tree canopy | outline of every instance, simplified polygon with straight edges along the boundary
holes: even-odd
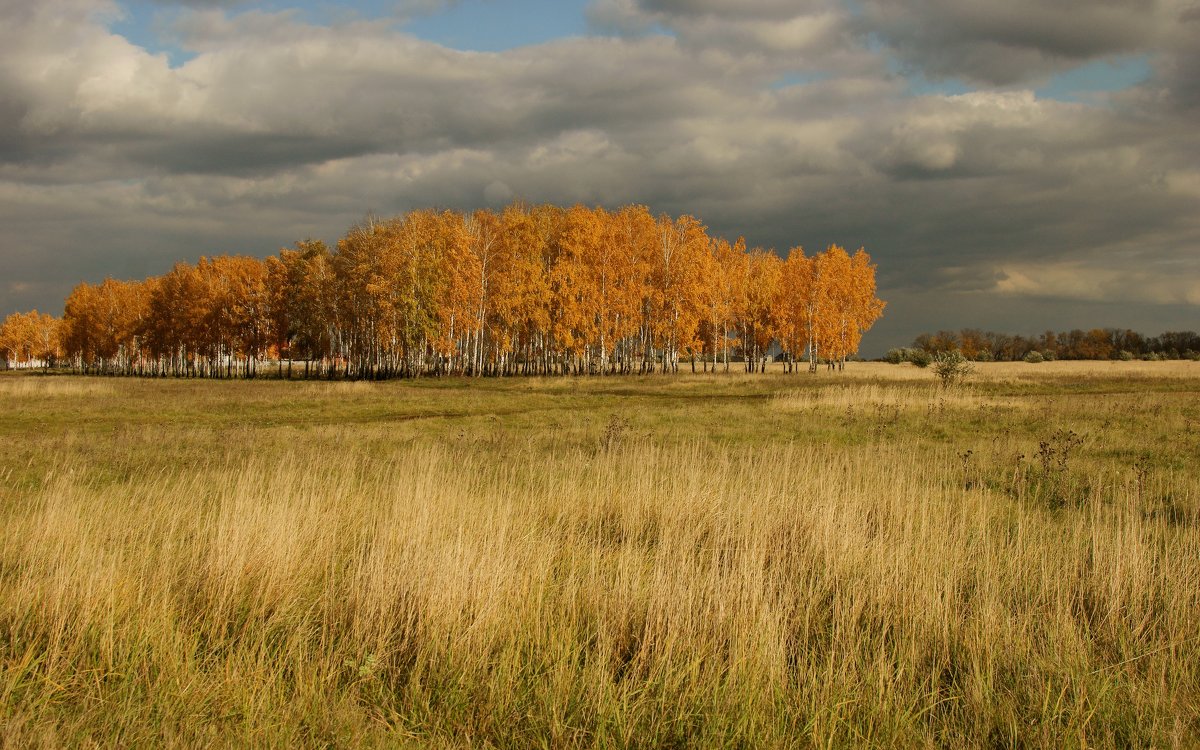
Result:
[[[471,375],[570,373],[585,374],[676,372],[682,360],[706,370],[738,360],[749,372],[763,369],[770,352],[780,350],[790,369],[795,361],[842,363],[857,351],[861,337],[881,315],[884,305],[875,295],[875,267],[864,249],[851,254],[836,244],[810,257],[798,246],[783,260],[772,252],[712,237],[696,216],[653,216],[645,206],[631,205],[618,209],[515,204],[497,212],[415,211],[389,219],[368,218],[348,231],[333,248],[309,239],[266,259],[225,255],[176,264],[167,274],[138,281],[81,282],[67,298],[61,322],[36,313],[11,316],[0,330],[0,351],[10,363],[64,362],[83,371],[209,377],[254,376],[265,359],[282,369],[302,362],[305,374],[371,378],[448,374]]]

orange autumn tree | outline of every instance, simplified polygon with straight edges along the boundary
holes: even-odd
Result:
[[[700,346],[699,323],[709,307],[704,282],[709,273],[709,242],[705,227],[692,216],[682,216],[677,221],[663,214],[657,221],[657,239],[652,252],[648,288],[650,345],[662,353],[662,372],[677,371],[680,350],[690,351],[694,371],[695,355]]]
[[[846,310],[842,315],[842,336],[840,348],[841,357],[838,369],[844,369],[846,358],[858,351],[862,336],[882,316],[886,303],[876,296],[876,269],[865,249],[860,247],[851,258],[849,282],[846,286],[847,300]]]
[[[818,258],[819,273],[815,290],[820,312],[816,317],[814,328],[814,348],[820,352],[828,367],[833,368],[844,355],[845,321],[848,314],[851,267],[849,255],[840,246],[831,245]]]
[[[841,246],[831,245],[820,257],[820,275],[815,290],[819,296],[820,314],[816,317],[814,338],[829,367],[844,369],[846,358],[857,351],[862,335],[881,315],[884,303],[875,297],[875,269],[865,251],[860,248],[852,258]]]
[[[464,352],[458,327],[470,320],[468,329],[477,342],[486,343],[488,309],[486,295],[496,263],[481,254],[464,216],[451,211],[423,214],[424,224],[412,227],[418,242],[424,243],[420,250],[425,275],[417,282],[426,285],[433,307],[435,328],[428,344],[431,370],[436,374],[461,370]],[[420,365],[418,361],[414,374],[419,373]],[[492,267],[485,269],[485,262]]]
[[[467,249],[469,254],[461,268],[455,270],[456,285],[460,291],[458,297],[465,306],[468,300],[474,300],[473,309],[461,311],[472,316],[469,324],[472,328],[465,338],[466,349],[462,353],[463,370],[478,376],[507,356],[512,343],[509,333],[497,313],[499,305],[497,286],[503,286],[503,279],[510,261],[508,254],[512,247],[504,241],[504,229],[502,217],[489,210],[480,210],[465,218],[464,230],[469,238]],[[454,341],[453,319],[448,339]],[[518,290],[506,289],[510,294]]]
[[[512,374],[519,360],[522,374],[529,374],[544,363],[544,355],[540,359],[537,354],[547,349],[547,337],[550,326],[550,288],[547,270],[554,262],[550,257],[557,214],[512,204],[501,214],[501,227],[495,272],[489,281],[490,303],[488,325],[497,341],[497,349],[506,353],[498,368],[492,368],[492,374]]]
[[[788,357],[790,370],[793,363],[807,353],[810,373],[815,371],[819,359],[842,370],[846,358],[857,352],[863,334],[882,314],[884,303],[875,296],[875,267],[861,247],[852,257],[841,246],[831,245],[826,251],[810,257],[805,255],[801,247],[793,248],[784,264],[773,310],[779,346]]]
[[[805,255],[802,247],[797,246],[791,249],[781,268],[780,280],[773,303],[772,311],[777,339],[782,352],[787,355],[787,366],[789,371],[794,371],[796,361],[802,358],[812,339],[815,311],[813,290],[816,259]]]
[[[605,333],[612,342],[615,358],[612,367],[608,371],[626,373],[632,372],[636,363],[640,371],[645,372],[654,368],[651,359],[654,349],[652,319],[654,284],[651,277],[655,270],[657,226],[647,207],[638,205],[626,207],[608,217],[606,236],[616,250],[610,260],[611,277],[604,282],[610,289]]]
[[[36,319],[39,314],[36,309],[28,313],[14,313],[8,316],[0,325],[0,357],[5,367],[17,367],[29,363],[32,359],[31,332],[30,319]]]
[[[745,241],[740,237],[732,246],[725,238],[710,240],[708,257],[702,260],[701,284],[704,290],[704,315],[701,324],[701,334],[705,348],[711,356],[713,372],[717,369],[718,353],[722,357],[725,372],[729,371],[730,334],[734,325],[734,311],[743,281],[741,260],[746,252]]]
[[[219,360],[218,365],[224,368],[224,377],[231,377],[238,374],[252,378],[257,372],[256,364],[268,348],[270,341],[270,322],[266,264],[258,259],[245,256],[218,256],[201,263],[199,267],[205,288],[207,307],[205,318],[209,343]]]
[[[67,298],[59,336],[65,357],[74,360],[79,368],[85,372],[96,371],[111,374],[142,374],[142,367],[145,363],[146,326],[150,316],[148,291],[156,284],[155,280],[137,281],[120,281],[108,278],[98,285],[79,283]]]
[[[765,372],[765,361],[774,338],[772,307],[780,279],[782,262],[774,253],[755,248],[748,252],[741,260],[741,273],[738,278],[741,288],[734,306],[734,316],[738,332],[739,347],[743,356],[747,372]]]
[[[550,270],[552,301],[552,324],[551,335],[560,349],[563,368],[579,373],[584,371],[579,364],[581,359],[588,355],[589,344],[599,337],[598,324],[604,291],[593,277],[592,264],[586,259],[599,255],[600,233],[598,213],[577,205],[564,213],[561,234],[558,239],[556,256]]]
[[[646,334],[643,315],[646,301],[651,293],[650,276],[656,236],[656,224],[648,209],[641,205],[624,207],[615,213],[601,212],[600,254],[589,262],[595,282],[600,286],[602,302],[599,319],[600,338],[596,348],[600,358],[598,365],[600,373],[631,372],[635,360],[644,361],[645,348],[637,346],[638,333]]]
[[[628,207],[614,215],[601,208],[591,209],[578,206],[567,211],[560,243],[560,254],[552,272],[559,327],[555,337],[564,342],[575,371],[607,373],[618,367],[628,371],[630,354],[627,338],[637,330],[644,291],[648,248],[654,237],[654,221],[644,207]]]
[[[210,374],[208,368],[212,361],[206,354],[205,327],[208,299],[201,275],[196,266],[181,262],[157,280],[149,291],[148,298],[149,309],[144,332],[148,351],[158,365],[158,371],[180,377],[206,376]]]
[[[17,367],[39,366],[46,368],[53,366],[62,355],[60,340],[60,320],[48,314],[33,310],[27,313],[12,313],[0,325],[0,357],[8,366]]]
[[[280,374],[286,356],[289,378],[295,359],[303,361],[306,377],[313,361],[326,361],[335,350],[334,337],[338,327],[336,290],[333,281],[332,256],[324,242],[317,240],[298,241],[293,249],[281,249],[278,255],[267,259],[267,290],[269,327],[271,346],[276,352]]]

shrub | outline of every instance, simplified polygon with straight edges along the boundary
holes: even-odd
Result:
[[[1046,360],[1041,353],[1035,350],[1034,350],[1027,353],[1023,358],[1026,363],[1041,363]]]
[[[1044,361],[1055,361],[1057,357],[1054,351],[1047,349],[1040,352],[1041,356],[1042,356]]]
[[[933,361],[933,357],[926,351],[922,349],[913,349],[909,351],[908,358],[913,365],[919,368],[927,368]]]
[[[939,354],[934,360],[934,372],[941,382],[943,386],[950,387],[962,382],[974,372],[974,367],[961,352],[955,349]]]
[[[906,361],[905,350],[898,348],[892,348],[887,351],[884,356],[885,361],[892,364],[899,364],[904,361]]]
[[[1124,361],[1131,361],[1135,359],[1134,353],[1126,350],[1121,350],[1117,355],[1117,359]]]

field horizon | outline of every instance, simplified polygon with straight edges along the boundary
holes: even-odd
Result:
[[[1055,362],[980,363],[964,384],[946,388],[929,371],[908,365],[849,362],[844,372],[692,374],[364,381],[196,380],[0,373],[0,510],[0,733],[5,747],[120,746],[837,747],[1189,747],[1200,743],[1200,548],[1200,362]]]

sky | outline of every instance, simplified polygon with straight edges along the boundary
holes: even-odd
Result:
[[[1147,333],[1200,328],[1200,2],[1190,0],[414,0],[335,3],[316,0],[0,0],[0,285],[0,315],[33,308],[57,314],[74,283],[160,274],[177,262],[225,252],[264,257],[305,237],[333,241],[369,213],[386,216],[425,206],[470,210],[513,200],[594,205],[646,204],[654,213],[695,214],[716,234],[778,251],[864,246],[878,264],[879,293],[889,306],[862,346],[870,357],[928,330],[969,327],[1027,333],[1082,327],[1130,327]]]

